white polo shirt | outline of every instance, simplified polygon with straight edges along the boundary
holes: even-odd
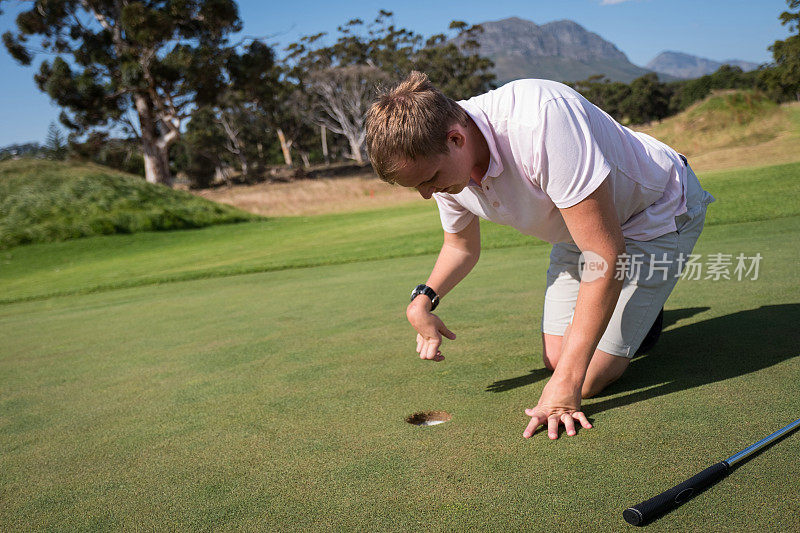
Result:
[[[476,216],[505,225],[548,242],[573,242],[558,209],[573,206],[588,196],[608,177],[617,213],[625,237],[643,242],[676,230],[674,217],[686,212],[685,184],[686,169],[677,152],[655,139],[622,126],[571,88],[553,81],[528,79],[515,81],[480,96],[458,102],[475,122],[488,143],[491,163],[479,186],[473,181],[458,194],[440,193],[433,194],[439,209],[443,230],[453,233],[461,231]]]

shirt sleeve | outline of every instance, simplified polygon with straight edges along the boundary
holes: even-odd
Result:
[[[545,102],[541,108],[540,121],[540,138],[536,142],[539,153],[539,166],[536,173],[540,181],[540,186],[558,208],[567,208],[579,203],[597,189],[610,172],[611,168],[592,132],[590,117],[581,98],[557,98]]]
[[[473,219],[476,215],[469,211],[456,201],[450,194],[444,193],[435,193],[433,196],[437,204],[443,230],[449,233],[457,233],[463,230]]]

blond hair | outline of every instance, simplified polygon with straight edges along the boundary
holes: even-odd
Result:
[[[468,120],[466,112],[453,100],[447,97],[432,84],[424,73],[413,70],[406,78],[394,87],[381,91],[376,102],[371,105],[366,117],[366,140],[369,157],[375,171],[382,180],[394,184],[397,173],[405,161],[447,152],[447,132],[455,122],[467,127]]]

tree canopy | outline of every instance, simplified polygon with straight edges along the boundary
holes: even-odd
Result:
[[[49,0],[33,2],[29,10],[21,12],[16,20],[17,31],[4,33],[3,41],[10,54],[22,64],[31,65],[37,47],[56,57],[42,61],[35,79],[39,87],[64,109],[60,120],[79,136],[97,128],[123,127],[131,134],[141,139],[147,181],[166,183],[170,180],[168,150],[181,134],[181,126],[193,106],[213,101],[223,86],[222,67],[227,35],[242,28],[234,0],[148,0],[123,2],[116,0]]]
[[[394,25],[392,12],[381,10],[370,25],[359,19],[354,19],[339,27],[337,40],[331,44],[325,44],[327,34],[321,33],[305,36],[287,48],[287,76],[308,99],[310,106],[308,117],[317,124],[323,125],[348,139],[352,158],[358,162],[363,161],[365,131],[364,118],[378,86],[398,81],[414,70],[424,71],[443,92],[454,99],[467,98],[493,88],[492,61],[479,55],[475,37],[481,30],[480,26],[471,26],[459,21],[452,22],[449,28],[457,33],[450,39],[444,34],[438,34],[426,39],[412,31]]]
[[[775,41],[769,48],[772,53],[775,64],[775,69],[764,77],[766,82],[772,89],[794,97],[800,102],[800,0],[787,0],[789,10],[782,12],[779,17],[781,24],[787,26],[792,34],[787,39]]]

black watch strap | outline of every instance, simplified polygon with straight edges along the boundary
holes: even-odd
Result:
[[[421,294],[423,294],[429,298],[432,302],[431,311],[433,311],[437,306],[440,300],[440,298],[433,289],[428,286],[424,284],[419,284],[412,292],[411,297],[411,301]]]

